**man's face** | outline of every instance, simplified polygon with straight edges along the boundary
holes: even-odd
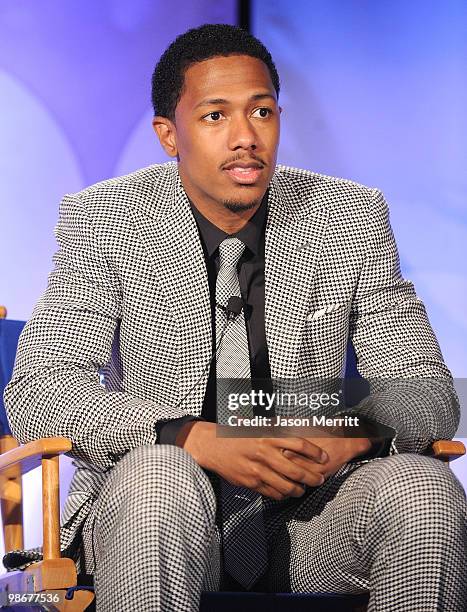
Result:
[[[183,91],[175,112],[175,123],[166,121],[164,134],[159,133],[155,119],[155,128],[166,151],[179,159],[179,170],[183,185],[188,195],[198,207],[227,208],[232,211],[248,210],[260,202],[267,188],[275,168],[280,128],[279,116],[280,112],[275,91],[267,67],[261,60],[242,54],[225,57],[220,56],[194,64],[186,70]]]

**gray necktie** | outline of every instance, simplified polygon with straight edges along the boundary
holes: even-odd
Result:
[[[223,533],[225,569],[236,580],[246,588],[250,588],[267,569],[267,555],[262,498],[260,494],[247,488],[233,485],[221,478],[222,529]],[[216,283],[216,341],[222,340],[218,350],[216,369],[218,379],[251,379],[247,333],[243,310],[226,324],[227,320],[226,308],[229,298],[233,296],[241,297],[238,277],[236,268],[245,246],[238,238],[227,238],[219,245],[220,265]],[[218,389],[218,411],[222,412],[223,416],[218,415],[218,422],[225,422],[227,400],[223,383],[219,380]],[[245,381],[239,385],[229,385],[228,392],[232,393],[237,387],[240,392],[245,390]]]

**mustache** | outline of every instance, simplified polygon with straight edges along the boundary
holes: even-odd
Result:
[[[220,169],[221,169],[228,164],[233,163],[238,161],[247,162],[253,161],[257,162],[261,164],[265,167],[267,166],[266,162],[260,157],[255,155],[251,155],[247,157],[240,155],[235,155],[237,156],[231,158],[227,160],[221,164]]]

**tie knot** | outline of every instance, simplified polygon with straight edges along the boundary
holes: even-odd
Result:
[[[245,248],[245,244],[237,238],[227,238],[219,245],[220,267],[227,267],[225,266],[236,268],[239,260]]]

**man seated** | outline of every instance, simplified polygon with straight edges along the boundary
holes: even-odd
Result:
[[[402,278],[385,200],[379,190],[304,170],[276,165],[280,125],[279,78],[270,54],[258,40],[241,29],[225,25],[206,25],[179,36],[163,54],[153,74],[154,129],[166,153],[177,160],[94,185],[63,199],[56,234],[59,246],[47,287],[21,337],[14,376],[4,395],[13,434],[23,443],[39,437],[66,436],[72,440],[76,470],[63,516],[62,547],[86,572],[94,574],[98,610],[197,611],[202,590],[222,589],[349,593],[370,592],[369,610],[397,612],[462,611],[466,605],[466,503],[461,485],[444,464],[422,455],[435,439],[453,437],[459,419],[453,384],[423,307],[411,283]],[[371,393],[354,411],[361,419],[351,432],[338,423],[330,436],[317,426],[267,435],[220,435],[215,412],[222,409],[221,381],[297,381],[337,379],[343,372],[348,337],[354,346],[359,373],[370,381]]]

